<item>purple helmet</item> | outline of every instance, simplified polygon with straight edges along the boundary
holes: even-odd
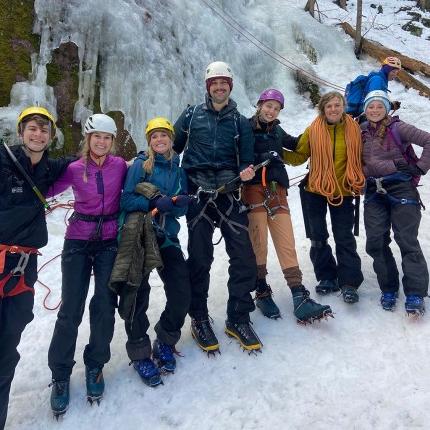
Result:
[[[284,107],[284,97],[282,93],[278,90],[274,89],[267,89],[263,91],[259,97],[257,104],[269,100],[273,100],[278,101],[281,105],[281,109],[285,108]]]

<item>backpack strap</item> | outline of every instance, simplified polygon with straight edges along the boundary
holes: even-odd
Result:
[[[240,124],[240,115],[238,111],[236,110],[234,114],[233,118],[235,129],[235,134],[234,138],[235,146],[236,160],[239,173],[240,173],[240,156],[239,152],[240,132],[241,131]]]
[[[392,141],[394,142],[401,152],[403,157],[404,157],[408,164],[414,164],[419,160],[415,153],[413,149],[411,143],[405,148],[402,142],[398,128],[398,122],[396,121],[390,124],[387,128],[388,134]]]
[[[188,145],[190,137],[191,124],[197,107],[202,106],[202,104],[198,105],[188,105],[186,112],[185,119],[182,130],[187,134],[187,140],[184,148],[184,152],[188,147]]]

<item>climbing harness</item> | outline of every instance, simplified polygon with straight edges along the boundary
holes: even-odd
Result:
[[[386,187],[393,183],[406,182],[410,182],[412,177],[408,174],[397,172],[392,174],[385,176],[377,178],[371,177],[367,178],[366,189],[366,196],[364,200],[364,204],[367,204],[378,198],[386,200],[392,205],[396,205],[400,204],[403,205],[408,204],[417,205],[425,208],[420,199],[400,198],[396,197],[389,193]],[[369,193],[368,190],[369,184],[375,185],[376,189],[373,193]]]
[[[6,262],[6,254],[20,254],[19,260],[15,268],[14,268],[4,277],[0,281],[0,299],[15,296],[27,292],[32,292],[33,295],[35,290],[25,284],[24,273],[28,263],[31,254],[40,255],[38,249],[30,247],[25,247],[14,245],[8,245],[0,244],[0,273],[3,273]],[[16,285],[8,292],[4,291],[6,285],[11,278],[19,275],[19,279]]]

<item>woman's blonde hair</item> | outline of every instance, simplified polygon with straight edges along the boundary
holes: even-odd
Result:
[[[85,168],[84,169],[83,178],[84,182],[88,182],[88,177],[87,173],[88,169],[88,162],[90,158],[90,144],[91,134],[93,133],[86,133],[82,142],[82,148],[79,154],[80,156],[84,161]],[[114,154],[116,151],[116,143],[115,139],[112,134],[112,145],[109,152],[110,154]]]
[[[147,154],[148,158],[143,162],[143,168],[147,174],[152,174],[154,166],[155,159],[156,153],[152,148],[150,143],[153,132],[162,130],[161,131],[165,132],[169,135],[170,141],[170,147],[168,151],[162,155],[168,160],[172,160],[175,153],[173,149],[173,135],[169,130],[165,129],[155,129],[151,131],[148,140],[148,147]]]
[[[323,95],[320,100],[317,107],[318,107],[319,114],[325,117],[325,107],[333,98],[337,98],[341,100],[343,104],[344,108],[346,105],[346,101],[344,97],[340,92],[336,91],[332,91]]]

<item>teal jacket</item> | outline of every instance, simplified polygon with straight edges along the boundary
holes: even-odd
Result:
[[[126,212],[142,211],[149,212],[150,201],[142,195],[135,192],[135,188],[138,183],[145,182],[149,182],[158,187],[161,194],[167,196],[173,196],[187,193],[187,182],[185,173],[183,169],[179,167],[179,157],[175,154],[171,160],[167,160],[164,156],[156,154],[153,172],[149,175],[143,170],[143,162],[148,158],[146,152],[140,152],[133,164],[128,171],[121,200],[121,209]],[[156,214],[154,221],[154,225],[156,229],[161,231],[170,239],[176,239],[180,229],[180,225],[176,218],[185,215],[187,208],[183,208],[175,207],[172,212],[165,214]]]

